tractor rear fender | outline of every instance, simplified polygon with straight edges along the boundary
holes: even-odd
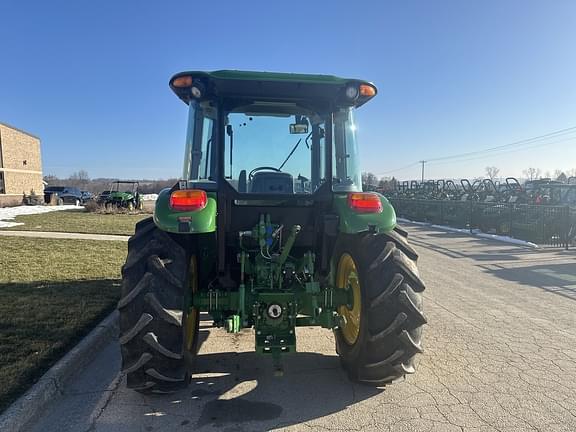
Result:
[[[339,232],[349,234],[353,234],[372,229],[378,232],[383,233],[392,231],[396,225],[396,215],[392,206],[384,196],[378,194],[382,204],[382,212],[378,213],[359,213],[350,207],[348,203],[348,194],[343,194],[335,193],[333,203],[334,209],[339,217]]]
[[[156,201],[153,219],[157,227],[164,231],[179,234],[191,234],[215,232],[216,228],[216,222],[217,206],[215,193],[208,193],[208,198],[206,206],[203,209],[189,212],[183,211],[175,211],[170,206],[170,199],[171,189],[166,188],[160,192]]]

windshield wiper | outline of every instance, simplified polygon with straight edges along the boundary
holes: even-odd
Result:
[[[284,166],[295,151],[298,147],[302,140],[301,137],[283,162],[278,169],[279,170],[281,170],[283,166]]]
[[[293,154],[298,147],[302,140],[302,138],[300,138],[287,157],[278,169],[281,170],[282,168],[287,162]],[[309,133],[305,140],[305,143],[308,148],[310,148],[308,144],[308,139],[311,137],[312,133],[313,132]]]

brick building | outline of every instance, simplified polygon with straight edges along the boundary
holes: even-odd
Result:
[[[43,179],[39,138],[35,136],[6,124],[0,122],[0,206],[12,205],[21,203],[23,193],[29,194],[32,190],[39,195],[43,195]]]

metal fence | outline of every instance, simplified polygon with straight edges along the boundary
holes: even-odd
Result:
[[[491,203],[482,203],[470,201],[395,199],[390,199],[398,216],[417,221],[460,228],[473,229],[479,229],[484,232],[512,237],[542,245],[567,248],[574,245],[576,234],[576,209],[566,206],[555,206]]]

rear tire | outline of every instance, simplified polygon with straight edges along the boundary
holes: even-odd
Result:
[[[340,235],[335,248],[335,261],[338,268],[342,256],[350,255],[355,263],[357,279],[360,285],[361,302],[359,325],[355,340],[350,343],[350,333],[346,328],[336,329],[336,348],[343,366],[352,380],[368,385],[382,386],[414,372],[414,357],[423,351],[421,346],[422,328],[426,321],[422,308],[422,292],[425,286],[418,273],[416,262],[418,256],[414,249],[407,243],[407,233],[399,228],[389,233],[383,234],[364,233],[353,235]]]
[[[120,315],[120,341],[122,357],[122,370],[127,374],[127,387],[145,393],[170,393],[187,386],[190,374],[186,366],[189,362],[190,357],[195,355],[197,346],[198,324],[194,328],[192,352],[185,352],[185,336],[183,328],[187,318],[184,306],[192,275],[189,274],[190,257],[186,250],[167,233],[158,229],[150,217],[137,224],[135,235],[130,238],[128,245],[128,254],[126,262],[122,269],[122,297],[118,304]]]

